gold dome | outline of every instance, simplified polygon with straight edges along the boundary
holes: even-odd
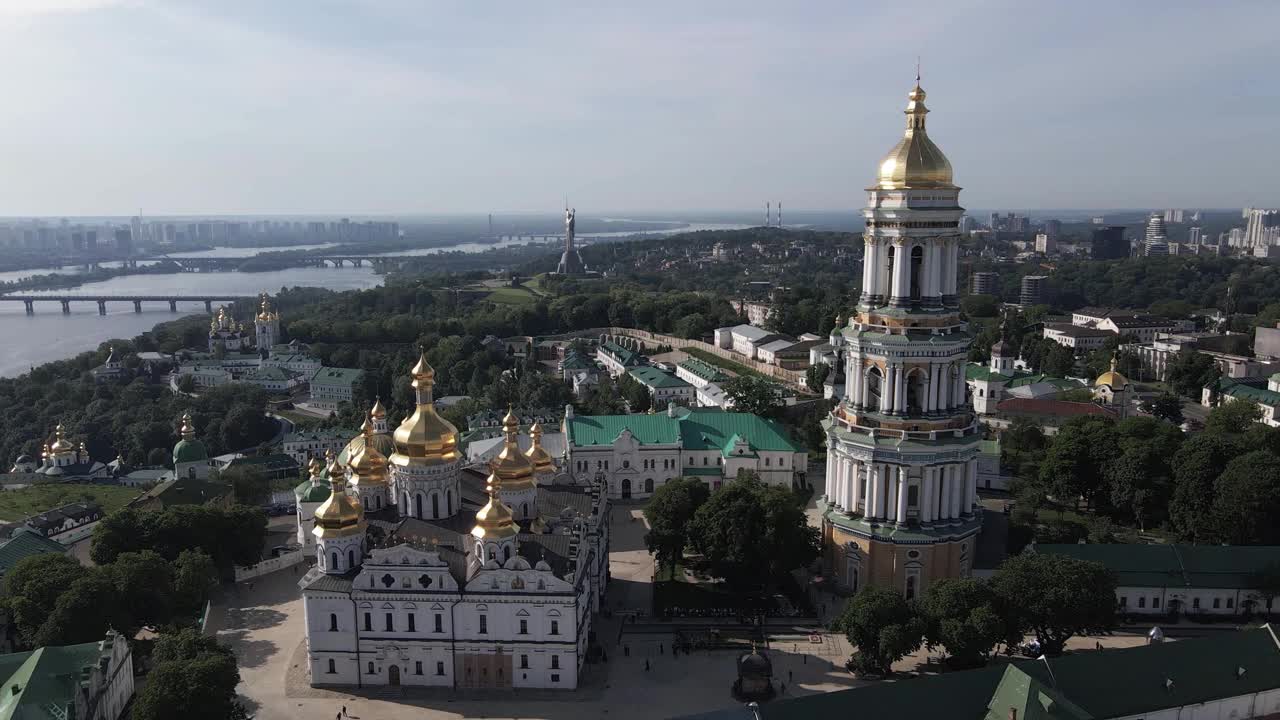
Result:
[[[179,431],[180,435],[185,439],[189,439],[194,438],[195,433],[192,418],[189,412],[185,412],[181,419],[181,425]]]
[[[388,477],[388,458],[380,452],[372,440],[373,434],[372,425],[367,419],[362,427],[362,435],[365,441],[359,451],[348,463],[353,473],[352,484],[358,486],[386,485]]]
[[[879,166],[876,189],[931,188],[954,188],[952,167],[942,151],[929,139],[925,127],[925,116],[929,112],[924,103],[926,94],[920,86],[918,76],[917,83],[909,94],[909,102],[906,109],[907,125],[903,139],[884,157]]]
[[[1122,389],[1129,385],[1129,380],[1117,370],[1117,359],[1113,356],[1110,365],[1110,369],[1102,374],[1095,380],[1094,387],[1100,387],[1105,385],[1113,390]]]
[[[75,444],[65,439],[65,427],[60,423],[56,426],[55,433],[55,441],[50,447],[51,453],[70,452],[75,450]]]
[[[358,499],[347,494],[345,477],[332,452],[327,454],[331,495],[316,509],[314,535],[318,539],[342,537],[362,534],[366,527],[362,507]]]
[[[496,475],[491,474],[487,481],[488,502],[476,514],[476,523],[470,534],[479,539],[500,539],[515,536],[519,531],[510,508],[505,505],[498,495],[497,479]]]
[[[369,413],[370,417],[377,419],[385,418],[387,414],[386,410],[380,400],[380,397],[377,397],[374,404]]]
[[[536,475],[554,471],[554,460],[542,446],[541,441],[543,434],[540,424],[536,423],[530,428],[531,446],[524,455],[532,462]]]
[[[404,420],[393,434],[395,451],[389,459],[392,464],[400,466],[415,464],[430,464],[453,461],[458,458],[458,432],[456,427],[438,415],[433,403],[432,394],[435,373],[426,359],[424,351],[411,371],[417,404],[414,413]]]
[[[261,322],[269,322],[274,319],[274,315],[271,311],[267,294],[264,293],[260,295],[260,311],[256,319]]]
[[[536,486],[534,477],[535,467],[533,460],[520,451],[518,443],[519,420],[510,408],[507,415],[503,419],[503,432],[505,437],[503,448],[490,464],[493,475],[497,477],[501,490],[522,490]]]
[[[307,465],[307,469],[309,477],[313,478],[322,476],[325,466],[321,460],[317,457],[313,456]]]

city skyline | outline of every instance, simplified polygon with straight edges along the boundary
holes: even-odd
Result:
[[[1161,5],[1159,11],[1089,3],[1048,7],[995,3],[905,9],[817,3],[792,14],[767,4],[656,5],[611,12],[582,7],[507,8],[500,23],[478,9],[387,4],[334,5],[312,13],[293,3],[155,3],[120,0],[9,1],[0,10],[0,60],[30,70],[13,81],[0,144],[7,161],[0,185],[0,216],[117,216],[139,206],[152,215],[429,215],[557,206],[567,192],[578,207],[680,212],[707,208],[752,211],[769,199],[785,201],[788,210],[854,208],[883,149],[898,134],[917,56],[921,56],[934,136],[963,171],[956,179],[973,207],[1275,207],[1267,180],[1279,153],[1266,134],[1280,116],[1267,71],[1280,56],[1267,31],[1280,16],[1280,6],[1245,2],[1212,7]]]

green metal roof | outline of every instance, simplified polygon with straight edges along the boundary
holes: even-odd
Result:
[[[75,717],[74,698],[80,683],[82,670],[97,663],[99,655],[99,643],[92,642],[77,645],[44,647],[33,651],[0,656],[0,672],[6,675],[0,700],[0,720],[64,720]]]
[[[600,348],[622,365],[627,366],[640,365],[642,360],[642,356],[611,341],[607,341],[600,346]]]
[[[0,544],[0,575],[7,573],[21,560],[25,558],[48,553],[67,553],[67,548],[59,543],[32,531],[19,528],[11,538]]]
[[[699,359],[691,357],[677,364],[682,368],[703,380],[710,382],[720,382],[724,380],[728,377],[722,370]]]
[[[677,444],[685,450],[723,450],[730,438],[736,434],[746,439],[755,451],[797,452],[801,451],[788,439],[785,429],[777,423],[751,414],[726,412],[711,408],[676,408],[674,418],[666,413],[598,416],[576,416],[567,420],[566,425],[570,442],[577,447],[611,445],[624,430],[629,430],[642,445]]]
[[[688,383],[672,374],[652,366],[641,366],[630,370],[629,375],[637,381],[651,388],[672,388],[691,387]]]
[[[1013,717],[1012,711],[1017,710],[1017,720],[1089,720],[1094,717],[1065,698],[1056,690],[1038,680],[1015,665],[1009,665],[1006,669],[988,705],[988,718],[1001,719]]]
[[[312,377],[310,383],[314,385],[349,387],[358,381],[363,376],[363,370],[359,369],[349,368],[321,367]]]
[[[565,355],[561,365],[564,370],[582,369],[589,369],[595,367],[595,363],[589,359],[573,351],[569,351]]]
[[[1034,552],[1062,555],[1101,563],[1116,574],[1120,587],[1187,587],[1229,589],[1251,589],[1257,586],[1256,574],[1274,565],[1280,567],[1280,546],[1229,546],[1166,544],[1149,545],[1127,544],[1043,544],[1034,546]]]
[[[1280,393],[1266,388],[1238,382],[1225,381],[1219,383],[1219,389],[1221,393],[1236,399],[1245,399],[1270,406],[1280,406]]]
[[[332,493],[330,486],[326,484],[314,484],[308,479],[295,487],[294,493],[298,503],[307,503],[322,502],[328,499]]]
[[[208,455],[207,450],[201,441],[193,438],[180,440],[174,447],[173,452],[173,459],[174,463],[198,462],[208,460]]]

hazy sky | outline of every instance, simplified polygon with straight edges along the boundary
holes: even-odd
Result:
[[[0,215],[171,213],[344,213],[554,210],[566,195],[583,212],[758,208],[767,198],[797,209],[859,207],[878,160],[898,139],[917,54],[922,57],[931,135],[950,158],[969,207],[1099,207],[1280,205],[1280,1],[1093,0],[984,2],[714,1],[549,2],[249,0],[0,0],[0,63],[4,92],[0,118]]]

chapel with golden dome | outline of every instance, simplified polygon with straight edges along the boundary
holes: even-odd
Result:
[[[821,498],[824,563],[837,584],[852,592],[870,584],[893,587],[913,599],[937,579],[969,576],[977,536],[981,528],[981,510],[977,502],[977,460],[982,435],[966,394],[964,373],[971,337],[959,311],[957,284],[962,209],[950,162],[927,134],[925,97],[918,78],[908,97],[904,135],[879,162],[873,184],[867,188],[861,292],[856,307],[832,333],[833,343],[845,356],[846,396],[825,421],[828,451],[825,497]]]

